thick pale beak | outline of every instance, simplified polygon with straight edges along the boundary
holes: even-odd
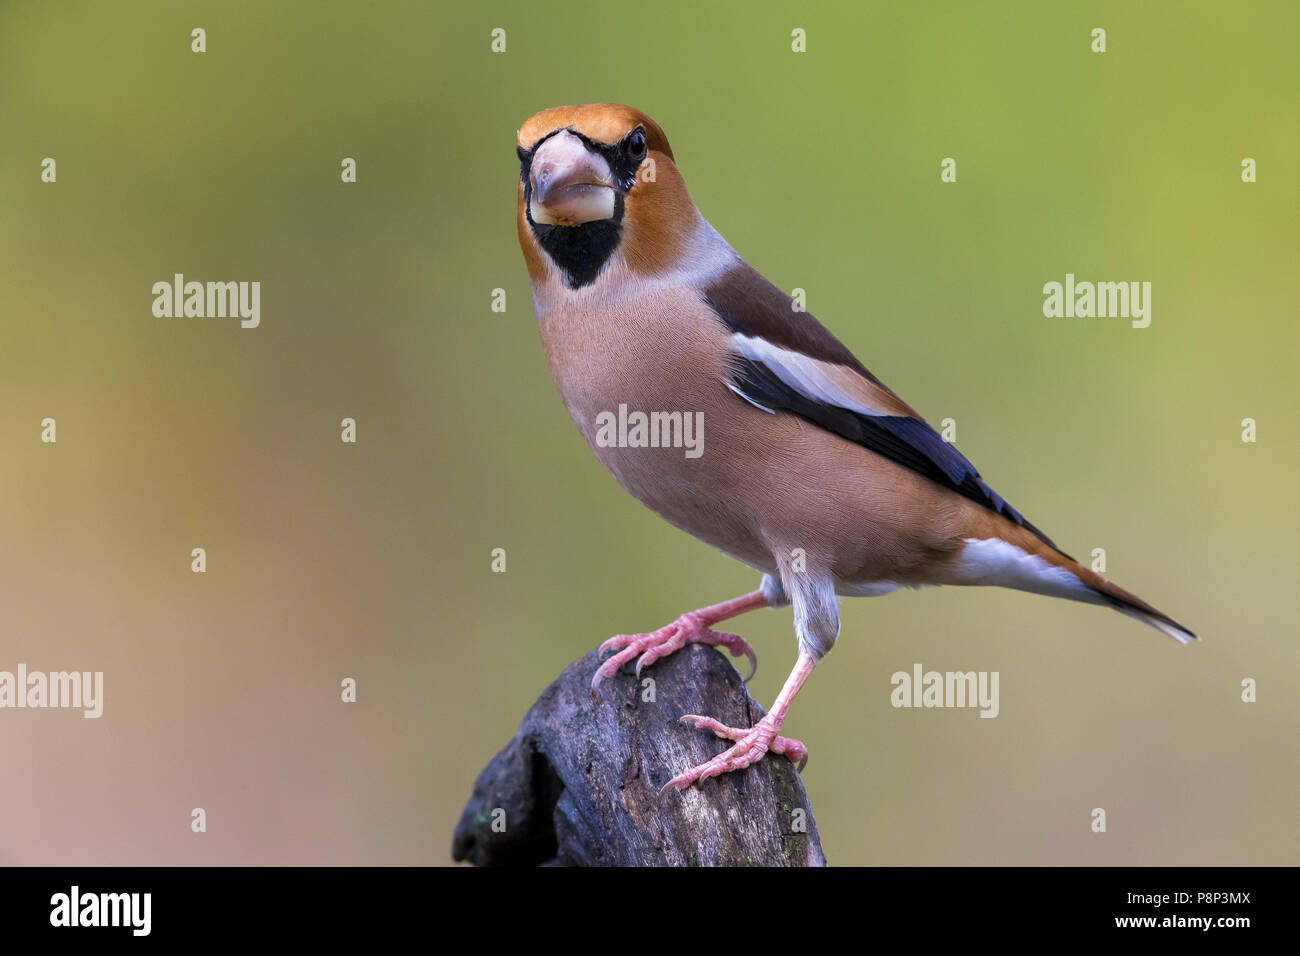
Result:
[[[576,226],[586,222],[610,218],[614,215],[615,199],[612,176],[607,162],[603,157],[589,150],[580,138],[567,131],[563,131],[546,140],[534,154],[530,171],[531,190],[530,211],[533,221],[540,224]]]

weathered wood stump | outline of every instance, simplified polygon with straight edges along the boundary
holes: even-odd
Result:
[[[638,682],[629,666],[593,693],[589,684],[598,664],[595,651],[570,665],[542,694],[524,718],[516,736],[481,772],[453,836],[452,858],[478,865],[826,865],[810,804],[794,765],[783,756],[768,755],[754,766],[679,792],[670,790],[659,803],[659,790],[672,776],[721,752],[731,743],[677,721],[685,713],[713,716],[730,726],[750,726],[765,713],[749,696],[739,674],[721,653],[709,647],[691,645],[644,670]]]

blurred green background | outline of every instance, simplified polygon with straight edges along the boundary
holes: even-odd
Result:
[[[589,453],[558,399],[541,352],[515,229],[515,128],[537,109],[575,102],[626,101],[662,123],[697,205],[731,243],[780,287],[807,289],[809,309],[930,421],[956,418],[959,446],[999,491],[1075,555],[1105,547],[1111,576],[1206,636],[1190,649],[1100,609],[991,589],[948,589],[844,601],[841,641],[797,701],[786,729],[812,750],[805,777],[829,860],[841,864],[1297,864],[1297,439],[1298,67],[1296,4],[918,4],[903,9],[732,3],[624,5],[595,16],[589,4],[259,3],[0,4],[0,449],[0,668],[104,670],[106,714],[0,711],[0,863],[442,863],[473,779],[564,665],[615,632],[645,630],[754,586],[756,574],[666,525],[623,492]],[[1002,715],[892,709],[888,676],[917,662],[935,670],[1000,670]],[[243,331],[233,319],[155,319],[151,286],[178,271],[195,280],[260,280],[262,327]],[[1082,279],[1152,281],[1153,323],[1043,318],[1041,286],[1070,272]],[[753,694],[769,706],[796,653],[788,609],[736,622],[761,655]],[[358,679],[358,704],[338,703],[342,677]],[[208,834],[190,833],[190,808],[206,808]],[[342,417],[358,420],[358,444],[339,442]],[[1107,809],[1108,833],[1089,832],[1091,808]],[[340,183],[341,158],[357,159],[358,183]],[[207,548],[208,573],[190,572],[191,548]],[[44,417],[58,420],[57,445],[39,442]],[[957,159],[958,182],[940,183],[941,158]],[[1258,183],[1240,182],[1244,156],[1258,160]],[[1095,26],[1109,31],[1105,55],[1089,52]],[[40,182],[42,158],[57,159],[57,184]],[[1258,703],[1239,701],[1245,677],[1259,681]],[[1257,419],[1258,443],[1240,441],[1242,418]],[[508,573],[489,572],[495,547],[507,549]],[[190,52],[192,28],[207,30],[207,53]],[[792,28],[807,30],[807,53],[790,52]],[[489,51],[494,27],[507,30],[507,53]],[[507,290],[507,313],[489,310],[496,287]]]

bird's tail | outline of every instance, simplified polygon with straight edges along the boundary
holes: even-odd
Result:
[[[1124,614],[1149,625],[1183,644],[1201,640],[1197,634],[1130,592],[1102,578],[1096,573],[1073,562],[1075,566],[1075,573],[1088,588],[1097,594],[1108,604]]]
[[[1008,525],[998,537],[967,538],[961,556],[961,580],[954,583],[1000,586],[1111,607],[1154,628],[1184,644],[1201,640],[1197,634],[1133,594],[1109,581],[1020,527]]]

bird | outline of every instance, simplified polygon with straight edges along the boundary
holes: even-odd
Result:
[[[801,304],[750,266],[702,215],[689,192],[663,129],[645,113],[624,105],[604,103],[543,109],[517,130],[517,229],[544,351],[555,384],[571,418],[601,463],[627,491],[671,524],[761,572],[759,587],[746,594],[687,613],[655,631],[614,636],[601,645],[592,690],[636,658],[636,672],[691,643],[715,646],[757,662],[748,641],[714,627],[751,610],[792,606],[797,659],[772,708],[751,727],[730,727],[707,715],[684,715],[681,721],[732,743],[718,755],[667,780],[659,796],[750,766],[768,753],[786,757],[802,771],[809,752],[803,742],[780,734],[793,700],[840,635],[839,599],[936,585],[997,586],[1113,608],[1185,644],[1200,639],[1193,631],[1070,557],[990,486],[964,456],[878,378]],[[683,452],[679,422],[699,424],[696,455]]]

